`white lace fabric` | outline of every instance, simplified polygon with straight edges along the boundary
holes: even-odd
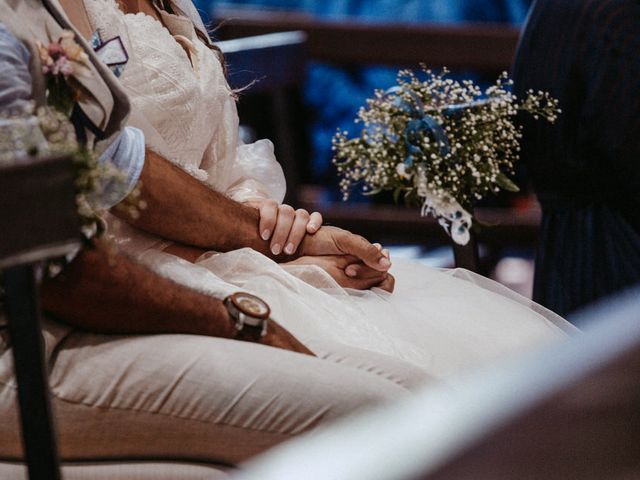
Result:
[[[144,132],[147,147],[207,184],[213,189],[241,202],[249,200],[272,198],[280,202],[284,197],[286,184],[282,170],[275,157],[273,146],[268,139],[244,146],[239,138],[239,122],[235,98],[226,81],[222,66],[216,54],[199,39],[192,22],[188,18],[162,12],[162,22],[144,13],[126,14],[120,10],[114,0],[85,0],[89,20],[104,42],[120,36],[129,58],[120,79],[131,100],[133,110],[128,124],[139,128]],[[122,226],[116,233],[120,245],[140,253],[153,245],[151,237],[137,234],[135,230]]]

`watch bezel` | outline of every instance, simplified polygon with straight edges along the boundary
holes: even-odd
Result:
[[[234,322],[236,330],[240,332],[246,328],[244,327],[249,327],[253,330],[260,330],[260,336],[265,336],[268,331],[268,327],[271,311],[269,305],[262,299],[254,295],[244,292],[237,292],[225,298],[223,302],[226,307],[230,317]],[[241,304],[245,298],[260,305],[265,311],[261,313],[249,311]]]
[[[264,320],[268,320],[271,314],[270,306],[263,300],[255,295],[244,292],[237,292],[228,296],[227,299],[239,313],[241,313],[249,317]],[[266,312],[263,313],[257,313],[252,311],[248,311],[240,302],[244,299],[248,299],[262,306]]]

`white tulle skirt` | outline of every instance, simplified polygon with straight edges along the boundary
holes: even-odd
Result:
[[[204,255],[195,265],[168,254],[153,249],[143,253],[141,260],[159,273],[177,282],[220,298],[240,289],[262,297],[271,306],[274,318],[301,340],[324,340],[369,350],[414,364],[436,378],[453,382],[455,378],[474,369],[521,354],[550,342],[563,339],[578,331],[559,316],[493,281],[464,270],[439,270],[409,261],[394,261],[392,272],[396,278],[396,288],[393,294],[377,289],[358,291],[341,288],[331,277],[318,267],[280,265],[248,248],[227,253]]]

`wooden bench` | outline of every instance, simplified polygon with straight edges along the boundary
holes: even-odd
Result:
[[[465,69],[492,74],[509,69],[513,60],[519,36],[519,29],[508,25],[468,24],[445,25],[433,24],[375,24],[354,20],[324,20],[296,12],[228,8],[223,6],[214,10],[215,21],[222,23],[216,34],[222,39],[238,38],[293,30],[305,32],[308,37],[308,59],[340,65],[370,65],[415,66],[422,62],[435,67],[447,66],[453,69]]]
[[[295,128],[297,118],[302,107],[298,90],[303,83],[306,64],[307,35],[299,31],[275,33],[218,42],[217,44],[224,53],[227,64],[229,82],[232,88],[239,90],[242,101],[238,104],[242,120],[252,125],[263,125],[259,132],[262,137],[272,139],[275,145],[277,156],[284,170],[287,182],[288,203],[296,203],[296,194],[302,181],[301,163],[299,159],[306,133],[303,129]]]

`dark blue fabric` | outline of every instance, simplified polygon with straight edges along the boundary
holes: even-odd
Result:
[[[562,315],[627,286],[640,282],[640,0],[538,0],[534,6],[520,46],[514,73],[516,94],[523,95],[529,89],[548,91],[560,101],[563,112],[555,126],[523,118],[524,131],[523,158],[528,166],[543,209],[542,230],[537,258],[534,299]]]

